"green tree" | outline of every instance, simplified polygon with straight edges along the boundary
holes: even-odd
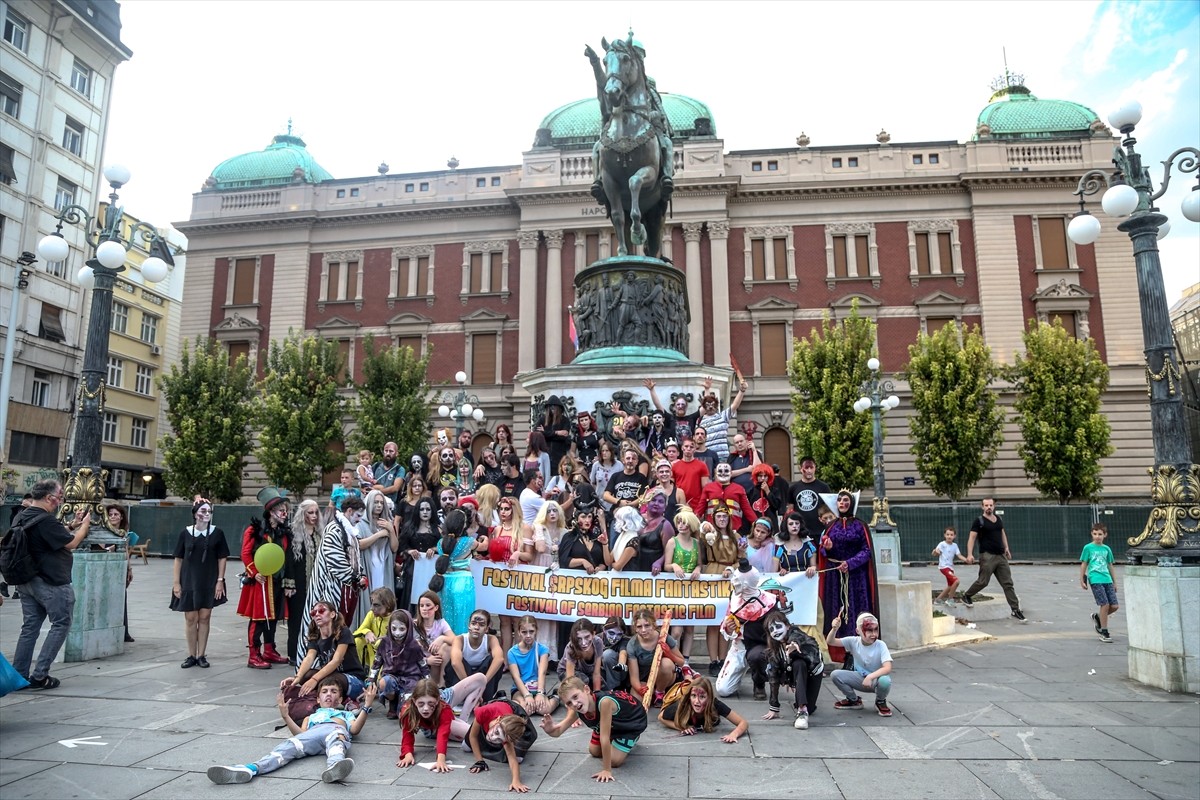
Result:
[[[254,417],[254,378],[243,354],[231,366],[227,351],[216,341],[197,337],[192,348],[184,341],[180,360],[158,379],[158,385],[167,405],[167,418],[172,430],[158,439],[165,465],[165,483],[172,494],[187,498],[199,494],[218,501],[231,502],[241,498],[243,471],[247,454],[252,450],[251,430]]]
[[[1110,442],[1110,425],[1100,409],[1101,397],[1109,382],[1108,368],[1101,359],[1092,340],[1081,341],[1068,333],[1057,318],[1053,324],[1032,322],[1024,335],[1025,355],[1017,355],[1012,373],[1017,395],[1015,408],[1023,442],[1017,449],[1024,461],[1025,472],[1039,492],[1064,504],[1074,499],[1096,499],[1101,491],[1100,460],[1113,452]]]
[[[343,365],[337,342],[310,335],[302,337],[290,331],[283,341],[272,341],[268,356],[265,374],[260,384],[259,425],[259,446],[256,453],[270,482],[300,497],[309,485],[322,477],[323,473],[345,463],[345,453],[329,450],[330,443],[343,441],[344,402],[337,389],[346,382],[340,376]]]
[[[917,342],[909,347],[910,360],[903,376],[910,384],[914,414],[909,421],[912,443],[910,450],[915,456],[918,472],[935,494],[959,501],[979,481],[996,458],[1003,436],[1004,415],[990,386],[1000,372],[977,326],[968,331],[951,322],[931,336],[921,332]]]
[[[429,344],[423,357],[417,357],[409,347],[386,346],[378,350],[373,337],[368,336],[364,341],[363,382],[356,385],[357,397],[353,412],[357,426],[350,436],[353,449],[369,449],[378,455],[386,442],[393,441],[397,443],[400,460],[407,463],[409,454],[427,451],[431,433],[429,414],[432,391],[426,376],[433,349]]]
[[[866,363],[874,351],[876,326],[873,320],[859,316],[856,304],[845,321],[833,322],[826,313],[820,328],[813,328],[809,336],[796,342],[788,370],[789,378],[794,390],[791,400],[795,415],[792,430],[800,454],[813,456],[820,465],[820,477],[832,487],[858,489],[871,486],[873,454],[871,414],[857,414],[851,406],[861,395],[859,386],[871,376]]]

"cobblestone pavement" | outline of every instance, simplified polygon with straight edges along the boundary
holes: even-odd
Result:
[[[587,797],[792,798],[1183,798],[1195,800],[1200,782],[1200,704],[1194,695],[1172,695],[1131,682],[1126,676],[1125,616],[1120,612],[1111,623],[1114,643],[1101,643],[1091,628],[1092,596],[1078,587],[1076,566],[1015,566],[1014,576],[1029,622],[1006,620],[979,623],[995,640],[902,656],[896,660],[892,700],[896,714],[885,720],[873,711],[834,711],[831,681],[827,680],[809,731],[793,730],[790,719],[761,722],[766,703],[750,701],[748,680],[731,706],[750,721],[750,733],[735,745],[723,744],[715,734],[678,738],[654,721],[613,783],[599,784],[588,778],[599,766],[586,755],[586,728],[572,730],[556,740],[541,736],[522,767],[522,778],[535,792],[557,798]],[[284,669],[250,670],[245,667],[244,624],[230,603],[216,612],[208,654],[213,668],[183,670],[182,618],[167,610],[171,562],[153,559],[148,567],[137,563],[130,595],[131,632],[138,640],[121,656],[93,662],[55,665],[63,686],[47,693],[18,692],[0,700],[0,798],[306,798],[487,798],[504,796],[509,774],[502,765],[476,776],[462,769],[446,774],[394,767],[400,735],[397,726],[375,713],[353,745],[354,771],[345,785],[322,784],[323,758],[307,758],[246,785],[214,786],[203,773],[212,764],[244,763],[265,754],[281,736],[273,700]],[[0,642],[11,657],[20,623],[19,603],[9,601],[0,611]],[[932,568],[907,568],[905,579],[931,580],[938,576]],[[452,749],[452,761],[467,765],[469,756]],[[419,739],[418,761],[431,751]]]

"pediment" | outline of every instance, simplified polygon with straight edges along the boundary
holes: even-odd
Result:
[[[770,296],[746,306],[747,310],[752,312],[759,311],[793,311],[798,308],[797,304],[788,302],[775,296]]]
[[[915,305],[919,307],[926,306],[961,306],[965,304],[965,300],[942,290],[938,290],[926,296],[915,301]]]
[[[848,309],[857,301],[859,308],[878,308],[882,306],[882,302],[868,295],[861,293],[851,293],[829,303],[831,308],[840,309]]]
[[[1032,294],[1032,300],[1063,299],[1073,300],[1078,299],[1091,299],[1095,296],[1077,284],[1067,282],[1065,279],[1061,279],[1056,283]]]
[[[236,312],[223,320],[216,326],[214,330],[219,331],[242,330],[253,330],[262,331],[263,327],[258,321],[247,318]]]
[[[472,323],[476,324],[492,322],[498,325],[502,324],[508,319],[507,315],[499,313],[487,308],[482,308],[459,318],[464,323]]]
[[[389,319],[386,324],[389,326],[405,326],[428,325],[434,323],[431,318],[410,312],[402,312]]]
[[[362,325],[356,321],[352,321],[340,316],[335,316],[327,320],[317,324],[313,327],[318,331],[322,330],[337,329],[357,328]]]

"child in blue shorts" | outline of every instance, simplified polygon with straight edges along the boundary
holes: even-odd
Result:
[[[1113,641],[1108,629],[1108,618],[1119,609],[1112,567],[1114,560],[1114,553],[1104,542],[1108,531],[1104,524],[1097,523],[1092,526],[1091,533],[1092,541],[1084,546],[1080,558],[1080,580],[1082,588],[1086,590],[1090,588],[1098,608],[1098,612],[1091,614],[1095,629],[1101,640],[1105,642]]]

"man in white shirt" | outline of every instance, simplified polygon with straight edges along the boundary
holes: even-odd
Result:
[[[523,477],[525,487],[520,494],[519,499],[525,524],[532,525],[545,501],[542,494],[544,480],[540,470],[535,467],[524,470]]]

